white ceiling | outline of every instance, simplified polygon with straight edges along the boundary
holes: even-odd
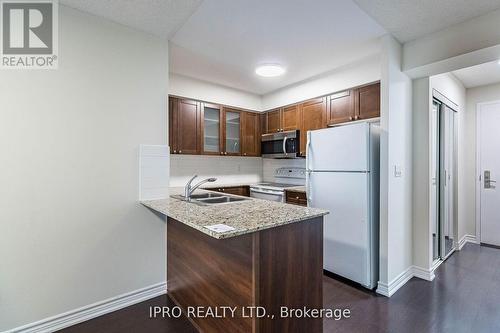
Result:
[[[452,72],[464,85],[466,88],[470,88],[496,83],[500,83],[500,64],[496,61],[478,65],[471,67],[458,70]]]
[[[350,0],[204,0],[197,10],[175,34],[171,39],[170,50],[170,72],[196,78],[232,87],[257,94],[264,94],[334,69],[380,52],[378,37],[385,34],[385,30]],[[256,65],[269,62],[283,64],[288,71],[284,76],[276,78],[259,78],[254,72]]]
[[[486,14],[491,11],[500,8],[500,0],[353,0],[370,15],[378,21],[385,29],[393,35],[401,42],[406,42],[417,38],[443,29],[452,25]]]
[[[133,28],[153,34],[166,39],[172,36],[182,25],[186,20],[198,7],[203,0],[138,0],[134,1],[114,0],[60,0],[58,3],[96,15]]]

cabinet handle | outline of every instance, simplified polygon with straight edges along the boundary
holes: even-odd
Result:
[[[358,115],[356,115],[354,119],[357,120],[359,119]]]
[[[227,155],[227,152],[224,152],[224,155]]]
[[[220,154],[221,155],[225,154],[221,151]]]
[[[297,201],[299,198],[297,195],[296,197]]]
[[[176,153],[178,152],[175,150],[173,150],[174,155]]]
[[[350,115],[349,120],[352,121],[353,119],[352,115],[351,117]]]
[[[182,153],[182,150],[179,150],[179,153]]]
[[[248,154],[244,153],[242,154],[245,156]]]

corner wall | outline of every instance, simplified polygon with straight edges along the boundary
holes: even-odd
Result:
[[[412,257],[412,83],[409,77],[401,71],[402,61],[402,46],[391,36],[387,35],[382,38],[383,51],[382,56],[381,101],[381,121],[382,133],[381,137],[380,220],[380,279],[377,291],[387,296],[391,295],[411,277]],[[395,173],[396,166],[401,172],[401,176],[397,177]]]
[[[138,144],[165,144],[167,137],[168,46],[165,41],[85,13],[60,5],[59,22],[59,70],[4,70],[0,76],[0,162],[1,166],[0,180],[0,331],[7,330],[146,287],[165,282],[165,221],[138,203]]]

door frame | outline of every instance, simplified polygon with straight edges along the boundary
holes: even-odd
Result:
[[[475,212],[476,219],[475,223],[476,231],[476,242],[481,244],[481,189],[483,181],[481,174],[481,142],[480,138],[481,118],[481,108],[486,105],[500,104],[500,100],[493,100],[493,101],[477,103],[476,108],[476,153],[475,180],[476,184],[475,189],[475,199],[476,203]]]

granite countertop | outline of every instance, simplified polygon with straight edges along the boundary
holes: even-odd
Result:
[[[143,205],[155,211],[170,217],[195,229],[212,237],[219,239],[233,237],[265,229],[276,227],[283,225],[302,221],[329,214],[327,210],[303,207],[294,205],[252,198],[247,198],[248,200],[223,204],[203,206],[169,197],[165,199],[141,201]],[[206,228],[206,226],[217,224],[224,224],[234,228],[234,230],[219,233]],[[170,188],[170,194],[182,194],[183,188]],[[196,190],[196,193],[209,192],[205,190]]]

